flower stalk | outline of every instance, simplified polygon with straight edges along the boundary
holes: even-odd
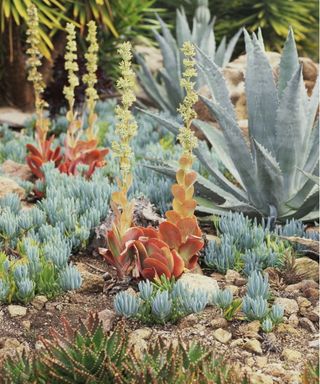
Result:
[[[95,22],[91,20],[87,25],[88,27],[88,34],[86,39],[89,44],[88,50],[85,56],[87,73],[83,77],[83,81],[87,86],[85,93],[86,93],[86,101],[88,113],[88,127],[86,133],[88,141],[96,139],[95,124],[97,117],[95,113],[96,102],[98,99],[98,94],[95,88],[97,82],[97,78],[96,73],[98,65],[98,50],[99,48],[97,40],[97,27]]]
[[[180,167],[176,174],[177,183],[172,186],[173,200],[173,210],[166,212],[167,219],[174,224],[178,224],[182,220],[186,220],[185,224],[188,228],[186,235],[192,235],[201,236],[201,231],[198,225],[194,213],[197,203],[193,198],[194,192],[194,184],[196,180],[196,174],[192,169],[193,159],[194,161],[193,150],[198,146],[198,141],[194,133],[191,128],[192,120],[198,116],[193,108],[198,99],[198,96],[195,90],[195,83],[193,80],[197,75],[195,59],[195,49],[191,42],[185,42],[181,50],[184,54],[184,58],[183,63],[185,68],[181,82],[181,86],[185,88],[186,92],[186,96],[178,109],[184,122],[184,126],[180,128],[178,138],[183,149],[183,153],[179,161]]]
[[[28,57],[27,60],[28,76],[28,80],[32,82],[34,90],[35,98],[36,122],[36,138],[42,151],[43,151],[43,146],[46,140],[49,127],[49,121],[44,116],[43,110],[48,104],[43,100],[42,96],[45,86],[42,75],[38,68],[41,66],[41,56],[42,58],[39,47],[40,43],[39,20],[36,5],[32,4],[27,9],[28,18],[27,19],[27,40],[28,48],[26,52]]]
[[[119,67],[121,75],[117,82],[117,87],[121,95],[121,104],[117,106],[115,111],[117,120],[116,129],[115,131],[120,140],[112,143],[112,148],[115,154],[119,158],[120,168],[120,177],[117,181],[118,185],[118,191],[112,194],[112,201],[116,204],[115,215],[115,223],[121,237],[132,224],[133,209],[134,203],[128,201],[127,194],[132,182],[132,175],[131,171],[132,165],[133,152],[130,145],[132,138],[136,135],[138,127],[134,117],[131,111],[131,108],[136,99],[133,89],[135,85],[135,74],[132,68],[132,48],[131,43],[126,42],[121,44],[118,50],[121,60]],[[119,213],[119,207],[121,210],[121,216]]]
[[[74,111],[75,95],[75,89],[79,84],[79,80],[76,74],[79,70],[77,59],[77,51],[76,38],[75,25],[69,22],[66,27],[67,35],[67,41],[65,59],[65,63],[64,67],[68,74],[68,85],[64,86],[63,92],[65,96],[68,103],[69,109],[67,113],[66,117],[69,123],[66,140],[67,142],[67,147],[75,147],[80,137],[81,133],[81,122],[76,119],[76,115]]]

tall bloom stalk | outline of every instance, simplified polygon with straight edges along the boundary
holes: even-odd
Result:
[[[85,55],[86,61],[86,65],[87,73],[83,77],[83,81],[87,86],[85,93],[86,93],[86,99],[88,114],[88,128],[86,132],[88,140],[92,140],[96,138],[96,133],[94,127],[95,122],[97,118],[95,111],[96,101],[98,100],[98,96],[97,92],[95,88],[97,81],[96,73],[98,64],[98,48],[99,50],[97,39],[97,27],[94,21],[91,21],[87,24],[88,28],[88,34],[86,39],[89,44],[88,50]]]
[[[196,113],[193,107],[198,100],[198,96],[195,90],[195,83],[193,80],[197,75],[195,59],[195,49],[191,42],[185,42],[181,50],[184,54],[184,61],[183,59],[184,68],[183,77],[181,81],[181,86],[186,90],[186,95],[183,101],[180,105],[178,109],[184,121],[184,126],[180,128],[178,138],[183,149],[183,153],[179,161],[179,169],[176,174],[177,183],[172,186],[173,200],[173,210],[166,212],[166,216],[169,222],[177,225],[181,220],[185,220],[186,235],[192,235],[201,236],[201,231],[198,225],[194,213],[197,203],[193,198],[194,192],[194,184],[196,180],[196,174],[192,169],[193,159],[194,161],[193,150],[198,146],[198,141],[191,127],[193,119],[197,117]]]
[[[81,123],[80,121],[76,120],[76,116],[74,111],[75,95],[75,89],[79,84],[79,80],[76,74],[79,70],[77,59],[77,51],[75,25],[69,22],[66,27],[67,35],[67,41],[65,59],[65,63],[64,67],[68,74],[68,85],[64,86],[63,92],[65,96],[68,103],[69,109],[66,116],[69,123],[67,134],[67,147],[74,147],[78,140],[81,133],[80,131]]]
[[[28,18],[27,19],[27,40],[28,48],[26,52],[28,57],[27,60],[28,76],[28,80],[33,83],[35,98],[36,122],[36,138],[39,144],[39,146],[43,151],[43,146],[45,142],[49,128],[49,123],[48,119],[45,119],[43,110],[48,104],[43,100],[42,95],[44,91],[45,85],[42,74],[38,71],[41,64],[41,55],[39,47],[40,42],[39,21],[36,5],[32,4],[27,9]]]
[[[135,75],[132,66],[132,46],[128,41],[119,46],[118,53],[122,59],[119,66],[121,75],[117,82],[117,87],[121,95],[121,105],[117,106],[115,111],[117,120],[116,129],[115,131],[120,140],[112,143],[112,147],[115,154],[119,159],[121,176],[117,179],[118,191],[112,194],[112,201],[117,207],[115,211],[116,216],[115,221],[117,227],[120,235],[123,235],[127,229],[131,227],[132,221],[134,203],[128,201],[127,194],[132,182],[132,175],[131,171],[132,165],[133,152],[130,146],[130,142],[137,132],[138,127],[134,117],[131,112],[131,108],[136,99],[133,89],[135,85]],[[121,216],[120,213],[118,207],[121,209]]]

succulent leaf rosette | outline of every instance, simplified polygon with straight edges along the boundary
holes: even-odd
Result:
[[[197,266],[198,252],[203,248],[203,241],[201,237],[188,234],[195,228],[197,223],[190,218],[180,220],[176,225],[170,222],[164,222],[160,224],[159,229],[138,227],[133,227],[128,230],[122,238],[113,229],[107,232],[108,249],[100,249],[100,254],[112,265],[116,268],[119,276],[130,273],[135,277],[153,280],[164,274],[167,278],[178,277],[183,273],[185,269],[192,270]]]

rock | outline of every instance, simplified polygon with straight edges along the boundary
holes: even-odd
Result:
[[[193,313],[189,315],[182,318],[179,322],[179,328],[182,329],[188,328],[193,326],[198,323],[198,318],[196,314]]]
[[[320,300],[319,299],[319,289],[313,288],[306,288],[308,289],[304,289],[303,292],[306,297],[312,301]]]
[[[300,296],[296,298],[296,300],[298,304],[299,308],[299,310],[310,307],[312,305],[310,301],[304,297]]]
[[[5,338],[0,338],[0,361],[5,358],[9,357],[9,356],[13,357],[20,348],[19,348],[21,343],[20,343],[18,339],[9,337],[3,337]]]
[[[8,305],[8,311],[11,317],[21,317],[26,315],[27,313],[27,308],[19,305]]]
[[[87,269],[91,268],[86,265],[86,264],[79,262],[77,263],[76,264],[77,268],[81,274],[82,278],[82,285],[78,291],[79,292],[102,292],[104,284],[104,280],[102,274],[98,274],[92,273]]]
[[[217,291],[219,288],[217,281],[210,277],[193,273],[184,273],[180,279],[181,283],[185,283],[187,287],[187,289],[191,292],[195,290],[201,290],[205,292],[207,292],[208,296],[211,297],[213,293]]]
[[[24,128],[26,120],[32,118],[32,113],[25,113],[18,109],[10,107],[1,107],[0,110],[0,124],[7,124],[12,127]]]
[[[241,346],[246,342],[242,339],[241,338],[234,340],[230,343],[230,347],[232,348]]]
[[[223,288],[228,289],[232,292],[234,297],[238,296],[239,294],[239,287],[238,287],[234,285],[227,285]]]
[[[229,342],[231,340],[232,336],[233,335],[229,332],[221,328],[217,328],[213,333],[213,335],[217,341],[218,340],[221,343],[225,344]]]
[[[276,377],[280,377],[284,375],[285,374],[285,370],[282,366],[282,364],[278,363],[273,363],[271,364],[267,364],[269,365],[265,368],[264,372],[271,375],[272,376]]]
[[[299,334],[298,330],[293,327],[292,325],[283,323],[281,323],[276,327],[276,331],[279,333],[290,334],[295,335],[299,335]]]
[[[257,367],[261,369],[262,368],[266,367],[268,363],[268,360],[266,356],[258,356],[257,355],[256,360]]]
[[[28,332],[31,328],[31,322],[29,320],[25,320],[21,322],[22,325]]]
[[[258,340],[254,339],[250,339],[252,340],[248,340],[243,346],[243,349],[248,350],[246,351],[252,352],[256,354],[262,355],[263,351],[262,352],[261,344]]]
[[[315,333],[316,333],[316,329],[312,322],[308,318],[304,317],[302,318],[300,318],[299,323],[300,326],[310,332]]]
[[[258,333],[260,329],[260,322],[257,320],[256,320],[249,323],[246,323],[242,325],[238,328],[238,333],[247,338],[255,338],[259,337]]]
[[[303,64],[303,78],[308,81],[315,82],[318,76],[318,65],[311,60],[310,58],[306,57],[300,57],[299,60],[299,62]]]
[[[18,195],[21,200],[25,197],[25,190],[15,181],[7,177],[0,176],[0,198],[7,195],[8,194],[14,193]]]
[[[254,373],[249,374],[250,381],[250,384],[273,384],[274,382],[272,378],[272,377],[266,375],[258,372],[254,372]]]
[[[10,178],[12,177],[16,177],[23,180],[30,180],[32,177],[32,173],[28,165],[24,164],[16,163],[16,162],[9,159],[4,162],[1,166],[1,170],[4,174],[6,176]]]
[[[309,345],[310,348],[314,348],[318,350],[319,350],[320,346],[320,342],[318,337],[316,340],[314,340],[310,341],[308,345]]]
[[[318,283],[313,280],[309,280],[311,279],[307,280],[302,280],[301,282],[294,284],[288,285],[285,289],[286,293],[287,292],[303,291],[310,288],[318,289],[319,285]]]
[[[295,350],[289,349],[290,348],[285,348],[283,351],[281,356],[287,361],[290,362],[296,362],[301,361],[302,356],[301,353]]]
[[[243,278],[242,277],[239,272],[232,270],[228,269],[225,276],[225,281],[230,284],[235,283],[233,282],[237,279]]]
[[[129,346],[132,346],[135,354],[137,358],[142,358],[144,354],[144,352],[147,348],[147,344],[146,339],[147,339],[151,336],[152,332],[153,331],[149,328],[142,328],[134,331],[130,333],[128,341]]]
[[[296,314],[292,314],[292,316],[291,314],[288,320],[288,323],[292,326],[296,328],[297,327],[299,323],[299,319],[297,315]]]
[[[48,301],[47,297],[43,295],[37,295],[39,296],[35,296],[31,303],[34,308],[38,310],[41,310],[45,305]]]
[[[301,383],[301,372],[297,371],[287,371],[287,372],[283,377],[284,382],[290,384],[296,384]]]
[[[113,325],[116,318],[116,314],[114,311],[107,309],[100,311],[98,314],[99,319],[102,323],[103,328],[104,332],[106,332],[110,331]]]
[[[234,282],[234,285],[238,287],[241,287],[247,284],[247,279],[243,277],[242,277],[238,279],[237,278]]]
[[[276,298],[274,304],[277,304],[284,308],[284,314],[290,316],[290,315],[298,312],[299,311],[299,307],[297,303],[294,299],[282,298]]]
[[[306,316],[308,319],[314,322],[319,323],[319,305],[316,306],[316,307],[308,311],[307,310]]]
[[[213,329],[222,328],[227,328],[228,326],[228,322],[225,318],[221,317],[217,318],[216,318],[211,321],[210,324],[211,325]]]
[[[318,262],[307,257],[300,257],[302,258],[297,258],[295,261],[295,270],[297,274],[302,276],[305,278],[313,280],[317,282],[319,282],[319,264]],[[317,246],[319,249],[319,242],[317,242]]]

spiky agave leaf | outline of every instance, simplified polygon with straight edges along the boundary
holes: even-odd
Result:
[[[210,214],[221,214],[227,210],[240,211],[253,216],[276,216],[282,221],[293,217],[309,220],[317,217],[319,187],[315,184],[313,176],[318,176],[319,152],[319,131],[316,117],[318,106],[317,84],[309,100],[303,82],[302,72],[297,60],[297,54],[292,30],[290,30],[284,49],[280,66],[280,76],[277,88],[273,77],[272,70],[264,51],[261,35],[250,37],[245,30],[247,56],[246,89],[248,109],[250,147],[247,143],[236,120],[235,110],[229,98],[229,93],[223,76],[217,65],[204,53],[199,50],[199,68],[207,79],[207,83],[213,99],[201,98],[220,125],[222,132],[205,122],[195,121],[196,126],[208,140],[226,168],[236,180],[236,185],[230,182],[210,161],[204,152],[200,150],[194,152],[212,177],[212,181],[198,175],[196,187],[197,199],[200,205],[196,210]],[[176,129],[176,124],[163,116],[154,116],[154,119],[174,133]],[[172,172],[172,164],[156,169],[171,176]]]

